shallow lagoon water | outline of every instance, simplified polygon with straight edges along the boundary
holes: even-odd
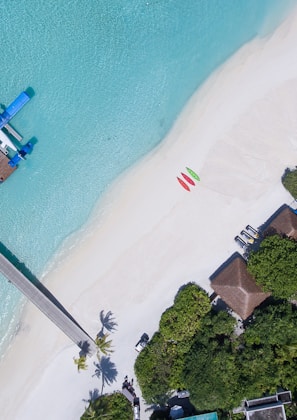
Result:
[[[12,121],[12,125],[24,136],[24,142],[33,138],[35,145],[33,153],[1,187],[0,195],[1,229],[1,242],[35,274],[40,277],[63,242],[70,234],[80,229],[87,221],[95,205],[111,183],[126,169],[150,151],[163,139],[186,102],[207,76],[242,45],[257,35],[264,35],[277,25],[294,2],[274,0],[188,0],[184,2],[177,0],[132,0],[128,2],[120,0],[61,0],[54,2],[39,0],[12,0],[8,3],[0,0],[2,15],[1,43],[2,47],[1,90],[1,103],[7,106],[21,91],[29,87],[34,90],[34,97]],[[1,276],[0,281],[0,347],[3,351],[16,328],[23,301],[18,291]]]

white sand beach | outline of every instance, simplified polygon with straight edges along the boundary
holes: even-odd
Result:
[[[110,357],[117,372],[116,381],[104,388],[104,392],[120,389],[125,375],[133,377],[133,366],[137,354],[134,347],[143,331],[151,336],[157,329],[161,313],[172,304],[179,287],[192,280],[211,293],[209,277],[233,252],[241,250],[233,239],[248,224],[258,227],[282,204],[291,202],[292,198],[281,185],[281,177],[286,167],[294,167],[297,163],[297,8],[275,32],[263,39],[257,39],[246,45],[215,72],[190,100],[166,139],[152,153],[117,180],[99,205],[105,210],[96,209],[85,231],[68,240],[64,247],[67,251],[43,281],[88,333],[95,337],[100,328],[99,314],[101,310],[112,312],[119,327],[111,336],[114,352]],[[90,390],[101,389],[101,381],[92,376],[94,372],[93,360],[88,361],[89,370],[78,374],[72,358],[78,355],[78,348],[43,315],[32,304],[28,304],[18,332],[6,356],[1,362],[0,392],[1,418],[5,420],[77,420],[83,412]],[[175,179],[188,165],[199,174],[201,181],[187,193]],[[142,420],[150,417],[141,407]]]

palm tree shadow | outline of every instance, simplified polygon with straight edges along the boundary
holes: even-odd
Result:
[[[118,372],[116,368],[114,363],[111,361],[109,356],[102,356],[100,360],[98,362],[94,362],[94,366],[96,367],[95,372],[93,376],[97,376],[99,380],[100,376],[101,377],[102,383],[101,391],[101,395],[103,394],[103,390],[106,385],[108,386],[112,384],[116,379]]]
[[[118,325],[113,316],[113,313],[110,311],[107,312],[105,316],[104,311],[105,310],[101,310],[99,315],[100,321],[102,325],[101,329],[98,333],[97,336],[98,338],[102,338],[105,334],[104,333],[104,329],[105,329],[109,332],[114,332],[116,329],[117,325]]]
[[[89,403],[94,401],[98,399],[100,396],[99,390],[96,388],[93,390],[89,390],[89,398],[87,399],[83,399],[84,402]]]

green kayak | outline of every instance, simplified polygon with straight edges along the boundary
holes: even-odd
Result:
[[[199,181],[200,181],[200,177],[191,169],[187,167],[186,168],[187,170],[190,175],[195,179]]]

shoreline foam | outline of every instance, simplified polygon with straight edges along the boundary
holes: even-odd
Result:
[[[117,381],[104,391],[120,389],[124,375],[133,376],[133,364],[136,356],[134,346],[144,331],[152,335],[157,329],[161,313],[171,304],[178,289],[184,283],[194,281],[211,293],[209,277],[222,262],[238,249],[233,239],[247,223],[259,227],[282,203],[292,200],[281,184],[280,178],[287,166],[295,166],[297,154],[297,8],[272,35],[264,39],[257,39],[246,45],[216,72],[191,99],[165,141],[140,163],[131,168],[104,198],[112,203],[97,225],[95,214],[84,237],[44,280],[48,287],[88,333],[94,335],[100,330],[99,311],[112,311],[118,324],[118,330],[111,336],[115,352],[110,356],[118,372]],[[1,398],[2,416],[11,420],[50,418],[65,420],[79,417],[82,413],[89,390],[102,387],[97,378],[93,378],[92,360],[88,362],[91,370],[77,374],[72,358],[78,354],[78,349],[34,307],[28,304],[19,330],[9,352],[1,362]],[[200,176],[201,182],[188,193],[182,189],[175,178],[187,166],[192,167]]]

